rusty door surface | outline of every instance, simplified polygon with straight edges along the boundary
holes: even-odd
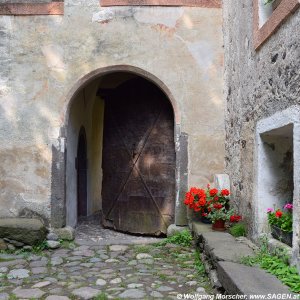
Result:
[[[86,136],[84,128],[82,127],[79,134],[78,143],[76,163],[77,173],[77,211],[78,217],[85,216],[87,216],[87,149]]]
[[[103,225],[117,230],[142,234],[159,235],[166,232],[167,228],[172,222],[174,217],[175,183],[175,157],[173,112],[170,103],[164,94],[151,83],[141,78],[130,80],[114,90],[106,97],[105,105],[103,153],[103,160],[102,164],[103,172],[102,199]]]

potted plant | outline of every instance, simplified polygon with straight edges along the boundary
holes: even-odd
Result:
[[[211,205],[211,209],[209,215],[208,213],[208,218],[212,220],[212,229],[218,231],[225,231],[226,229],[225,225],[226,221],[235,222],[239,222],[242,218],[242,217],[236,214],[233,209],[227,210],[224,204],[223,204],[219,202],[216,202]]]
[[[209,183],[206,189],[199,188],[193,187],[187,192],[185,196],[184,203],[186,205],[196,213],[196,215],[200,216],[201,221],[205,223],[212,223],[208,217],[210,213],[212,207],[211,205],[216,202],[222,203],[228,210],[229,208],[229,198],[230,192],[226,189],[219,190],[215,188],[211,189]]]
[[[288,204],[284,205],[283,210],[282,209],[268,208],[267,211],[268,218],[268,222],[270,225],[271,229],[271,233],[274,238],[277,239],[290,246],[292,246],[292,238],[293,212],[293,205],[290,203],[286,203]]]

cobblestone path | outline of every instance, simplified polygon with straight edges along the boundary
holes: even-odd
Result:
[[[209,293],[210,289],[206,276],[198,274],[194,267],[195,249],[172,244],[161,246],[151,244],[129,245],[120,244],[104,245],[83,245],[79,246],[72,243],[66,248],[44,251],[38,254],[27,253],[18,255],[6,254],[0,254],[0,300],[7,299],[38,299],[57,300],[82,299],[177,299],[177,294],[192,293],[202,294]],[[137,243],[135,239],[128,235],[127,242],[131,239]]]

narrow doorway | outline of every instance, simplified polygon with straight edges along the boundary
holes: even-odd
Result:
[[[79,134],[78,141],[77,156],[76,160],[77,176],[77,214],[78,218],[87,216],[87,146],[86,135],[84,127],[81,127]]]

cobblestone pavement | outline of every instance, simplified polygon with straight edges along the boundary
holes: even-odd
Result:
[[[25,253],[17,255],[0,253],[0,300],[29,299],[63,300],[74,299],[177,299],[177,294],[191,293],[203,294],[211,292],[206,276],[197,274],[194,265],[195,249],[172,244],[162,246],[141,243],[136,246],[136,239],[131,236],[123,237],[123,240],[127,240],[128,244],[133,240],[135,244],[125,245],[120,243],[108,245],[101,245],[98,240],[96,245],[84,245],[78,246],[73,243],[65,244],[64,248],[44,251],[39,254]],[[112,233],[112,240],[120,239],[119,233]]]

